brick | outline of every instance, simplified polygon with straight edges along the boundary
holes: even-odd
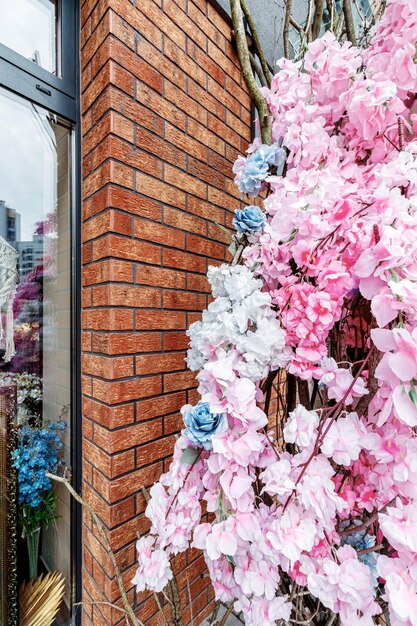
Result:
[[[89,265],[83,269],[83,285],[89,285],[111,281],[132,282],[133,278],[133,265],[129,262],[116,259],[106,259]]]
[[[189,270],[194,272],[205,273],[207,265],[206,260],[198,256],[174,250],[167,249],[163,251],[163,260],[162,262],[163,266],[174,267],[180,269]]]
[[[94,333],[92,340],[93,350],[106,354],[114,355],[123,354],[129,354],[145,352],[159,352],[162,348],[162,337],[161,333],[152,332],[148,333],[137,332],[131,333],[121,332],[123,333]]]
[[[224,247],[223,245],[198,236],[191,234],[187,234],[187,250],[203,255],[207,257],[213,257],[222,260],[224,259]]]
[[[186,274],[177,270],[171,270],[166,268],[162,268],[144,265],[139,265],[136,274],[136,281],[140,284],[151,285],[161,287],[169,287],[177,289],[183,289],[186,285]]]
[[[94,150],[94,167],[97,167],[111,155],[113,159],[120,161],[124,164],[130,166],[143,172],[146,172],[160,178],[162,177],[162,162],[155,157],[137,149],[136,147],[113,136],[109,136]]]
[[[185,245],[185,234],[175,229],[158,224],[145,219],[135,219],[134,230],[135,237],[149,241],[162,244],[166,246],[179,248],[183,249]]]
[[[176,291],[169,291],[165,290],[163,296],[163,308],[168,309],[200,310],[203,310],[206,306],[207,300],[205,295],[195,293]]]
[[[92,354],[84,354],[82,357],[82,366],[84,373],[99,377],[108,379],[121,378],[133,376],[134,372],[133,357],[104,357]]]
[[[159,264],[161,255],[159,246],[111,234],[108,234],[98,239],[93,242],[93,260],[98,260],[107,257],[117,257],[127,259],[133,261],[139,261],[145,263]]]
[[[185,208],[185,201],[186,197],[184,192],[169,185],[144,174],[137,172],[136,175],[136,188],[139,193],[159,200],[165,203],[181,208]]]
[[[115,13],[111,15],[111,19],[110,28],[113,33],[121,38],[120,31],[126,28],[126,23],[132,27],[135,32],[139,32],[144,36],[157,48],[162,50],[162,34],[158,26],[154,24],[140,11],[135,8],[124,0],[111,0],[111,6]]]
[[[139,356],[136,357],[136,375],[144,375],[156,373],[163,371],[168,372],[178,370],[183,370],[185,367],[185,352],[177,352],[173,353],[168,353],[155,355]]]
[[[173,23],[171,19],[164,12],[157,8],[153,0],[141,0],[140,7],[140,11],[164,33],[172,41],[176,43],[181,49],[185,50],[185,33]]]
[[[199,106],[203,106],[206,110],[210,112],[220,119],[220,120],[225,121],[226,117],[226,111],[225,106],[194,81],[192,78],[189,78],[188,83],[188,95],[192,98],[197,102]]]
[[[182,131],[185,131],[186,125],[186,115],[176,107],[150,88],[145,84],[138,81],[136,91],[136,98],[141,105],[151,110],[165,120],[170,122]]]
[[[175,442],[175,438],[171,436],[165,438],[161,438],[156,441],[139,447],[136,451],[136,462],[138,469],[148,462],[151,457],[154,460],[158,460],[172,455]]]
[[[164,391],[168,392],[191,388],[196,387],[198,383],[195,379],[195,372],[180,372],[176,373],[164,374]]]
[[[196,25],[186,14],[184,10],[178,10],[178,6],[177,3],[172,2],[164,4],[164,11],[177,26],[182,30],[195,42],[204,50],[207,48],[207,38],[203,31],[199,29]]]
[[[97,72],[104,63],[109,59],[113,60],[134,76],[138,77],[143,82],[156,91],[161,94],[162,92],[162,76],[131,50],[117,39],[110,36],[103,43],[100,49],[92,60],[92,71],[93,75]]]
[[[186,213],[170,207],[164,207],[164,223],[177,228],[204,236],[207,232],[207,228],[206,221],[194,217]]]
[[[184,329],[186,325],[186,321],[185,314],[181,312],[156,310],[155,311],[149,310],[144,310],[137,312],[136,321],[136,326],[138,329],[147,330]]]
[[[124,381],[110,382],[97,379],[93,379],[93,393],[95,398],[110,405],[129,401],[160,394],[162,390],[161,376],[155,376],[146,378],[137,378]]]
[[[181,150],[185,151],[186,153],[204,161],[207,157],[207,149],[205,145],[186,135],[175,127],[167,122],[165,125],[165,136],[166,140],[178,147]]]
[[[178,412],[182,406],[186,403],[186,393],[182,391],[175,393],[166,393],[162,396],[158,398],[153,398],[150,400],[142,400],[137,403],[137,419],[142,421],[151,419],[160,416],[164,416],[168,414]]]
[[[110,407],[88,398],[83,398],[83,414],[87,417],[98,423],[106,426],[111,429],[132,424],[135,418],[134,413],[134,404],[126,404],[116,407]]]
[[[93,330],[111,330],[115,329],[120,330],[128,330],[133,329],[133,311],[130,310],[114,308],[115,309],[102,309],[84,310],[82,316],[83,328],[89,328]]]
[[[166,80],[164,87],[164,97],[175,104],[180,109],[188,115],[192,117],[202,124],[207,124],[207,112],[194,100],[177,87]]]
[[[204,70],[192,59],[188,56],[184,54],[183,50],[171,40],[165,39],[164,52],[170,59],[173,62],[187,74],[185,75],[193,76],[193,79],[204,88],[206,88],[207,82],[207,76]]]
[[[201,28],[208,37],[222,49],[224,49],[226,39],[223,33],[225,33],[229,30],[226,24],[223,24],[223,29],[218,29],[209,21],[204,13],[196,6],[194,2],[190,2],[188,6],[188,14],[192,21]],[[206,2],[205,3],[208,12],[210,9],[210,3]]]
[[[137,424],[116,430],[117,431],[110,431],[95,424],[94,433],[94,443],[107,452],[112,454],[123,450],[127,450],[143,443],[162,437],[162,422],[159,418],[149,422]]]
[[[109,210],[94,217],[83,225],[83,231],[82,233],[83,241],[91,240],[109,232],[119,233],[124,235],[131,236],[133,231],[132,224],[132,217],[121,212]]]
[[[111,84],[99,97],[94,104],[92,111],[92,117],[93,123],[97,123],[106,112],[110,110],[114,110],[127,117],[133,120],[140,120],[142,126],[149,129],[158,134],[162,134],[162,118],[154,113],[151,109],[147,108],[112,86]]]
[[[184,170],[186,166],[186,155],[166,141],[159,138],[159,136],[140,127],[137,127],[136,132],[136,144],[139,148],[157,156],[165,162],[171,163]]]
[[[189,135],[213,150],[224,156],[225,152],[225,143],[223,139],[222,139],[209,129],[190,118],[188,121],[188,131]]]
[[[93,288],[93,306],[100,306],[136,307],[161,307],[161,293],[159,289],[147,288],[137,286],[114,284],[98,286]]]
[[[135,192],[130,191],[116,187],[109,186],[106,189],[107,196],[106,200],[109,207],[118,208],[133,214],[156,221],[162,221],[162,205],[159,203],[139,195]]]
[[[207,199],[207,185],[203,182],[191,176],[172,166],[167,164],[164,169],[164,180],[169,183],[189,193],[204,199]]]
[[[193,158],[189,158],[188,167],[188,173],[204,181],[209,184],[217,187],[222,190],[224,190],[225,184],[225,178],[224,173],[216,172],[213,168],[208,166]]]

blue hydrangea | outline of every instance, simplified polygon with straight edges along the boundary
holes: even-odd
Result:
[[[20,505],[28,505],[34,508],[38,507],[42,504],[45,494],[52,489],[52,481],[44,474],[48,471],[55,474],[60,464],[59,453],[62,447],[62,435],[65,428],[65,423],[61,421],[56,424],[52,423],[42,429],[26,425],[19,430],[17,448],[12,454],[13,464],[17,471],[18,483],[18,497]]]
[[[358,551],[359,551],[374,547],[376,540],[375,536],[366,534],[366,531],[360,531],[351,534],[347,537],[346,542]],[[378,579],[377,566],[378,554],[375,552],[370,552],[368,553],[359,555],[358,559],[370,569],[372,582],[374,587],[378,587]]]
[[[195,407],[184,413],[183,418],[186,427],[184,434],[191,443],[199,447],[209,450],[212,448],[212,437],[217,433],[224,432],[228,428],[227,415],[223,413],[221,414],[211,413],[209,403],[200,401]]]
[[[233,225],[239,233],[253,233],[262,231],[264,228],[266,223],[266,219],[265,215],[259,207],[252,205],[246,207],[242,210],[238,208],[235,212],[235,216],[233,219]]]
[[[276,144],[270,145],[262,144],[255,152],[249,155],[242,169],[237,176],[236,181],[240,192],[247,194],[252,197],[257,196],[261,188],[263,182],[266,178],[272,165],[278,167],[284,163],[286,156],[285,150]]]

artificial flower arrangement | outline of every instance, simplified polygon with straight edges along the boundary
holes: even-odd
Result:
[[[66,424],[61,420],[56,423],[36,425],[22,425],[18,431],[18,444],[16,450],[12,452],[13,465],[17,471],[18,485],[19,522],[27,543],[29,562],[29,577],[36,579],[38,574],[38,556],[40,535],[42,528],[46,529],[59,518],[56,513],[56,496],[51,479],[46,476],[46,471],[55,474],[63,462],[60,458],[60,452],[63,446],[62,439]]]
[[[214,300],[190,328],[189,368],[198,372],[200,403],[182,408],[185,428],[176,443],[172,466],[151,489],[146,514],[152,524],[149,535],[138,540],[137,590],[162,591],[173,577],[170,558],[192,546],[203,550],[217,600],[234,603],[248,626],[266,626],[280,623],[370,626],[384,617],[393,626],[417,626],[417,151],[415,107],[417,90],[417,5],[415,0],[391,0],[366,50],[339,43],[330,32],[310,44],[302,61],[281,60],[270,89],[264,87],[272,122],[272,145],[263,145],[258,138],[234,166],[239,191],[254,198],[264,190],[263,209],[253,205],[235,213],[239,249],[232,264],[208,269]],[[296,403],[291,407],[278,397],[279,432],[268,427],[273,380],[283,368],[289,384],[296,385]],[[211,521],[201,522],[202,500]]]
[[[37,375],[32,373],[26,372],[19,373],[15,372],[6,372],[8,373],[0,374],[0,382],[5,385],[12,384],[16,384],[17,394],[17,416],[19,422],[29,417],[33,417],[40,416],[42,404],[42,379]]]

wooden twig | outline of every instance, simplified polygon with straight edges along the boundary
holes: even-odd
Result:
[[[155,591],[154,593],[154,598],[158,607],[159,612],[161,615],[165,626],[169,626],[169,623],[167,618],[164,612],[157,593]]]
[[[240,0],[241,6],[249,27],[256,50],[257,54],[259,58],[263,73],[268,87],[272,86],[271,85],[272,79],[272,75],[269,68],[260,40],[255,24],[248,6],[246,0]]]
[[[250,96],[258,112],[262,141],[265,144],[270,145],[272,142],[272,134],[271,119],[269,113],[267,102],[256,82],[252,68],[243,17],[243,13],[240,0],[230,0],[233,27],[233,31],[243,75]]]
[[[171,617],[173,626],[183,626],[182,611],[177,581],[174,572],[173,577],[169,582],[168,588],[170,597],[172,601],[171,610]]]
[[[289,31],[291,20],[292,0],[286,0],[285,7],[285,12],[283,30],[283,37],[284,55],[286,58],[290,58],[289,41]]]
[[[218,599],[215,603],[212,614],[211,615],[209,619],[209,625],[212,626],[212,624],[216,621],[217,617],[221,604],[221,603]]]
[[[232,603],[224,614],[216,619],[212,624],[211,626],[225,626],[226,622],[228,618],[231,614],[233,610],[233,601]]]
[[[116,574],[116,577],[125,613],[129,618],[134,626],[145,626],[136,616],[133,609],[128,600],[123,581],[123,579],[114,554],[109,541],[103,524],[91,505],[82,498],[74,489],[68,479],[64,477],[60,477],[49,472],[45,472],[45,476],[54,481],[64,485],[74,499],[83,507],[88,510],[91,518],[97,529],[105,547],[108,553]]]
[[[312,26],[312,39],[314,40],[319,37],[321,29],[322,23],[323,14],[325,5],[325,0],[316,0],[315,4],[315,8]]]
[[[253,54],[249,52],[252,68],[255,72],[258,77],[261,84],[264,87],[268,86],[267,81],[260,65]]]
[[[352,8],[351,0],[343,0],[343,11],[345,23],[346,30],[346,34],[349,41],[355,46],[357,45],[357,41],[354,22]]]

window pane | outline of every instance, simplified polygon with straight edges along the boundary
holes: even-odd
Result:
[[[17,418],[19,423],[41,428],[63,419],[65,423],[63,456],[68,466],[70,462],[71,420],[71,129],[55,116],[15,95],[0,89],[0,244],[0,282],[3,288],[2,277],[15,277],[16,287],[0,291],[0,381],[13,381],[17,384],[18,399]],[[70,613],[71,558],[70,503],[66,489],[57,489],[57,513],[60,517],[48,530],[42,529],[40,551],[39,570],[56,570],[62,572],[67,582],[65,601],[61,605],[60,624],[67,623]],[[18,569],[19,575],[28,578],[25,545],[20,548]]]
[[[0,0],[0,42],[52,73],[57,73],[56,33],[57,29],[57,2],[53,0]]]

